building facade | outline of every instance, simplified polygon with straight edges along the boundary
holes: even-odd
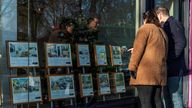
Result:
[[[192,55],[191,50],[191,21],[192,23],[190,6],[192,6],[191,0],[72,0],[68,1],[62,0],[1,0],[0,3],[0,71],[0,80],[1,84],[0,89],[1,107],[9,108],[36,107],[44,108],[48,107],[62,107],[66,106],[77,107],[86,107],[99,104],[102,101],[104,103],[112,100],[111,104],[113,104],[113,100],[134,99],[136,100],[131,103],[137,103],[137,90],[134,88],[129,86],[129,75],[127,65],[129,63],[130,53],[126,51],[122,56],[122,63],[114,65],[112,61],[110,48],[108,48],[108,45],[117,46],[126,50],[132,46],[136,31],[142,23],[142,13],[148,10],[154,9],[157,6],[164,5],[170,9],[170,14],[180,21],[184,24],[187,42],[187,46],[185,49],[185,56],[186,62],[189,72],[184,78],[183,85],[183,98],[185,107],[192,107],[191,94],[191,83],[192,79],[191,74],[191,59]],[[62,31],[60,28],[63,20],[70,20],[74,25],[74,39],[79,39],[79,36],[89,36],[89,30],[87,30],[87,20],[92,17],[96,17],[99,19],[98,28],[98,43],[85,43],[88,45],[90,52],[90,66],[83,65],[79,67],[79,63],[77,57],[76,47],[71,44],[71,50],[65,54],[66,45],[62,46],[59,41],[57,45],[52,45],[49,38],[53,35],[62,35]],[[87,96],[83,96],[82,79],[82,74],[88,74],[87,80],[92,77],[92,88],[84,90],[91,91]],[[97,47],[96,45],[102,49],[101,43],[106,49],[106,54],[99,54],[106,58],[106,62],[100,64],[94,58],[99,59],[96,52],[92,53]],[[124,91],[118,93],[114,83],[116,78],[114,73],[123,73],[123,80],[124,86],[118,87]],[[108,78],[108,83],[105,82],[108,87],[103,89],[108,93],[103,93],[98,83],[103,80],[102,78]],[[65,63],[57,62],[62,58],[65,62],[68,53],[72,53],[69,62]],[[31,42],[36,44],[31,46]],[[35,98],[34,94],[38,94]],[[59,58],[54,59],[55,56]],[[48,45],[44,43],[50,43]],[[38,77],[33,79],[32,77]],[[68,81],[72,82],[64,83]],[[62,84],[57,82],[63,82]],[[56,90],[57,87],[60,90]]]

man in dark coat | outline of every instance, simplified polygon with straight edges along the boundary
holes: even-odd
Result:
[[[163,7],[157,7],[156,10],[159,20],[162,24],[162,26],[167,35],[168,39],[168,48],[167,67],[168,76],[167,85],[164,89],[164,96],[166,107],[169,108],[173,107],[176,108],[183,108],[182,89],[182,78],[183,74],[186,70],[184,56],[184,49],[186,45],[186,41],[184,28],[182,24],[175,19],[174,17],[170,16],[169,15],[169,11],[167,8]],[[170,100],[169,98],[170,96]]]
[[[60,25],[59,29],[52,32],[49,39],[49,42],[66,43],[73,43],[74,41],[74,35],[73,33],[74,29],[74,25],[72,21],[73,20],[65,20],[67,21],[63,21]]]
[[[83,43],[88,43],[92,44],[97,42],[98,38],[98,32],[99,32],[97,27],[98,25],[98,18],[94,17],[92,17],[87,20],[87,24],[85,28],[84,26],[84,28],[79,30],[78,33],[78,42]]]

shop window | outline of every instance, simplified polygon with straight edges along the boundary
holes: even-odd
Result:
[[[17,35],[12,41],[11,38],[7,44],[7,58],[9,61],[8,66],[9,70],[14,69],[14,73],[9,74],[18,76],[10,79],[12,100],[13,104],[18,104],[17,107],[27,107],[26,103],[31,103],[35,101],[43,101],[44,104],[39,106],[44,106],[61,107],[73,105],[78,107],[99,104],[110,104],[104,101],[115,102],[121,102],[119,104],[127,104],[120,101],[123,100],[131,102],[133,100],[125,100],[131,97],[135,97],[135,88],[129,86],[129,73],[127,67],[131,53],[126,50],[132,47],[135,36],[136,22],[136,0],[27,0],[17,0]],[[88,60],[89,64],[82,62],[78,63],[79,58],[84,59],[81,54],[90,52],[90,60]],[[119,56],[112,56],[116,59],[122,56],[122,62],[114,61],[118,65],[111,64],[111,54],[113,53]],[[90,30],[89,26],[94,26],[95,23],[98,28]],[[72,37],[69,38],[65,38],[66,40],[61,39],[67,35]],[[80,48],[74,44],[83,44]],[[21,98],[22,92],[25,92],[25,96]],[[102,60],[105,56],[104,66]],[[90,91],[86,93],[81,89]],[[37,97],[32,95],[35,91]],[[78,47],[81,52],[76,52]],[[58,57],[55,61],[51,58]],[[121,49],[125,50],[121,53]],[[29,91],[30,95],[26,95]],[[65,94],[65,98],[61,96]],[[96,17],[98,19],[91,19]],[[90,37],[93,35],[97,37]],[[94,20],[94,23],[90,22]],[[102,61],[97,61],[96,59],[100,60]],[[86,89],[90,87],[92,89]],[[111,45],[110,48],[107,46]]]
[[[164,6],[168,8],[170,12],[170,15],[173,16],[178,19],[179,17],[179,10],[178,9],[179,5],[177,4],[179,4],[179,0],[174,1],[176,0],[155,0],[155,7],[158,6]]]

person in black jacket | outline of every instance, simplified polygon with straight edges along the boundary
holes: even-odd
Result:
[[[74,24],[72,20],[68,19],[67,20],[63,20],[60,25],[59,29],[52,32],[49,38],[49,42],[54,42],[61,43],[65,42],[63,43],[71,43],[71,45],[74,41]]]
[[[87,21],[86,27],[82,28],[84,29],[79,30],[78,35],[79,35],[78,39],[79,37],[78,41],[80,42],[87,43],[91,43],[92,44],[97,42],[98,38],[98,33],[99,31],[97,25],[98,27],[98,18],[96,17],[90,17]]]
[[[167,108],[172,108],[170,107],[179,108],[183,108],[182,89],[182,78],[183,74],[186,70],[184,56],[184,49],[186,46],[186,41],[184,28],[182,24],[173,17],[169,15],[169,10],[165,7],[164,7],[161,6],[156,8],[156,12],[160,22],[161,22],[162,26],[162,27],[166,33],[168,38],[168,46],[167,65],[167,75],[168,73],[167,81],[167,85],[168,86],[164,87],[164,94],[165,104]]]

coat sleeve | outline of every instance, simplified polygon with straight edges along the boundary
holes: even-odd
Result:
[[[173,36],[172,39],[173,37],[175,52],[175,56],[171,56],[174,57],[176,58],[170,58],[173,59],[177,59],[181,54],[183,52],[186,45],[186,41],[184,28],[181,23],[177,22],[172,22],[170,26],[172,27],[170,27],[172,32],[171,32]]]
[[[143,55],[145,51],[145,48],[147,44],[148,33],[147,33],[146,29],[142,28],[141,27],[138,31],[135,39],[133,49],[134,47],[130,60],[129,65],[128,67],[130,71],[137,71],[138,66]]]

